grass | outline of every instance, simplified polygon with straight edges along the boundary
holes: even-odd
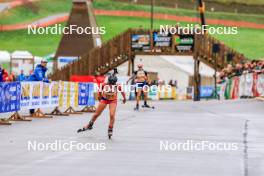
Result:
[[[264,58],[264,46],[263,48],[264,39],[263,30],[251,29],[243,28],[239,28],[238,33],[239,31],[238,35],[231,36],[219,35],[215,35],[216,38],[224,42],[229,46],[244,54],[251,59],[255,59]]]
[[[71,0],[41,0],[43,1],[38,1],[34,2],[38,10],[35,10],[35,11],[30,8],[26,6],[20,6],[9,10],[4,12],[0,17],[0,24],[13,24],[31,22],[48,16],[60,13],[70,12],[71,6]]]
[[[0,41],[1,45],[0,50],[7,50],[10,52],[12,52],[16,50],[27,50],[34,54],[35,55],[40,56],[44,56],[55,52],[58,46],[59,40],[60,42],[61,36],[59,35],[29,35],[27,34],[27,30],[20,30],[18,31],[2,32],[0,36]]]
[[[59,35],[28,35],[26,30],[22,30],[18,31],[6,32],[1,33],[0,37],[0,41],[1,45],[0,50],[7,50],[12,53],[15,50],[27,50],[31,52],[35,55],[42,56],[55,52],[58,46],[61,36]],[[216,39],[217,38],[224,42],[229,46],[235,49],[244,54],[251,59],[256,59],[264,57],[263,48],[264,38],[262,30],[258,30],[241,28],[238,31],[238,35],[233,36],[227,35],[216,35]],[[110,39],[114,36],[124,31],[129,28],[133,28],[141,26],[148,27],[150,23],[149,19],[144,18],[128,17],[120,17],[100,16],[96,16],[99,26],[106,26],[106,34],[102,36],[104,41],[106,41]],[[159,25],[171,25],[175,24],[175,21],[155,20],[154,25],[155,28],[159,28]],[[184,25],[187,23],[182,23],[180,24]],[[124,25],[124,21],[127,23]]]
[[[205,0],[208,1],[215,1],[217,2],[229,4],[232,3],[244,4],[251,5],[264,5],[264,1],[262,0]]]
[[[70,11],[71,7],[71,0],[44,0],[35,2],[33,3],[38,6],[39,10],[38,12],[33,12],[30,8],[23,6],[18,7],[5,12],[5,13],[0,16],[0,24],[12,24],[30,22],[52,15],[60,13],[66,13]],[[126,3],[118,2],[111,0],[96,0],[93,4],[95,9],[118,10],[125,10],[146,11],[150,12],[150,7],[146,5],[137,5]],[[212,12],[206,11],[206,18],[220,19],[224,19],[240,21],[245,21],[259,23],[264,23],[264,15],[236,14],[234,13]],[[174,15],[195,17],[199,17],[197,10],[177,9],[161,7],[155,7],[155,12],[158,13],[170,14]],[[195,2],[194,5],[195,8]]]
[[[218,19],[222,19],[240,21],[245,21],[259,23],[264,23],[264,15],[250,14],[243,14],[239,13],[239,14],[234,13],[220,12],[212,12],[206,11],[206,18]],[[123,10],[144,11],[150,11],[150,6],[146,5],[137,5],[126,3],[116,2],[116,0],[113,4],[113,0],[98,0],[93,3],[94,8],[98,9],[117,10]],[[155,13],[159,13],[175,15],[182,16],[199,17],[197,10],[181,9],[177,9],[162,7],[155,7],[154,9]],[[194,4],[194,9],[195,7],[195,2]]]

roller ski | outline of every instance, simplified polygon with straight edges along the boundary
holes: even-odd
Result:
[[[141,106],[143,107],[141,108],[148,108],[155,109],[155,107],[154,106],[150,106],[146,104],[145,104]]]
[[[83,128],[77,130],[77,133],[83,132],[88,130],[92,130],[93,128],[93,123],[94,122],[90,121],[87,127],[83,127]]]
[[[136,108],[135,106],[134,111],[138,111],[139,109],[139,105],[136,105]]]
[[[113,128],[109,128],[108,131],[108,137],[110,140],[113,134]]]

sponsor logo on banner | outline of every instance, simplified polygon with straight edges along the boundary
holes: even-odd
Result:
[[[89,87],[88,96],[89,97],[88,100],[88,106],[94,106],[95,104],[95,96],[94,98],[95,86],[94,88],[95,84],[91,83],[89,83]]]
[[[53,82],[49,83],[39,82],[13,82],[9,83],[3,82],[5,83],[0,83],[0,113],[19,111],[20,109],[24,110],[29,109],[35,109],[40,108],[62,106],[67,107],[72,106],[77,107],[81,105],[95,106],[94,89],[94,83],[87,83],[65,82]]]
[[[172,35],[168,33],[167,34],[165,33],[153,32],[153,43],[154,47],[171,47],[172,45]]]
[[[72,106],[77,107],[78,105],[78,98],[79,86],[78,88],[79,83],[73,82],[61,82],[61,88],[59,98],[59,106],[64,107],[68,107]]]
[[[192,35],[176,35],[175,38],[175,45],[176,45],[175,47],[176,51],[181,52],[189,52],[193,51],[194,43],[194,36]]]
[[[4,83],[0,83],[0,113],[11,112],[18,111],[20,110],[20,106],[21,84],[18,82],[6,83],[2,82]]]
[[[131,38],[132,40],[131,46],[133,51],[146,51],[150,50],[150,35],[148,34],[132,34]]]
[[[21,102],[20,104],[22,109],[31,109],[49,107],[53,107],[58,106],[58,101],[59,83],[55,82],[50,83],[38,82],[21,82],[22,90],[21,98]]]
[[[87,105],[88,101],[89,91],[89,84],[85,83],[79,83],[79,87],[78,100],[78,104],[81,105]]]

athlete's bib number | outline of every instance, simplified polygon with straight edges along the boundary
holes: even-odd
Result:
[[[145,72],[143,71],[138,71],[137,73],[137,77],[145,77]]]
[[[105,98],[108,100],[114,100],[115,98],[115,93],[105,93]]]

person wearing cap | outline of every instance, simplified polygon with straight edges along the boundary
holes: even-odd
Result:
[[[48,78],[45,76],[48,69],[47,68],[47,63],[48,63],[46,59],[43,59],[41,62],[41,64],[38,64],[31,75],[28,77],[27,81],[42,81],[48,83],[50,82]],[[30,114],[33,115],[35,111],[34,109],[30,109]]]
[[[46,59],[43,59],[41,62],[41,64],[38,64],[31,75],[29,77],[27,81],[41,81],[49,83],[50,82],[49,80],[45,75],[48,69],[47,68],[47,63],[48,63]]]
[[[147,103],[147,93],[148,93],[145,88],[148,84],[148,76],[147,72],[143,69],[143,64],[138,64],[138,70],[133,73],[132,77],[129,78],[127,82],[127,84],[132,79],[136,80],[135,81],[136,87],[136,105],[135,110],[138,110],[139,108],[139,102],[143,91],[144,97],[144,105],[141,107],[145,107],[150,108],[150,107]]]
[[[93,126],[94,123],[106,107],[108,104],[109,106],[109,111],[110,119],[108,128],[108,132],[109,140],[111,137],[113,132],[113,128],[115,120],[115,116],[117,105],[117,93],[120,92],[123,98],[123,102],[125,105],[126,101],[126,97],[121,85],[117,84],[117,77],[114,75],[118,72],[115,71],[114,74],[110,75],[107,80],[107,83],[104,83],[100,88],[98,92],[99,94],[99,104],[96,110],[88,124],[82,128],[77,131],[78,133],[83,131],[90,130],[94,127]]]

